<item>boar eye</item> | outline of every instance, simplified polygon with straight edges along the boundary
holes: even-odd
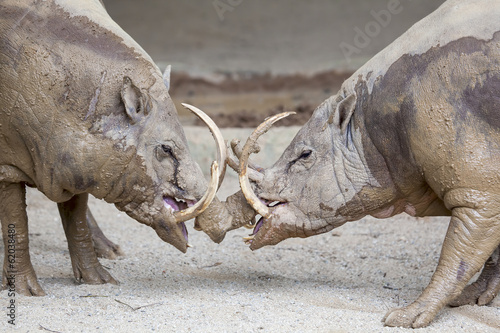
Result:
[[[161,146],[163,152],[167,154],[172,155],[173,153],[172,148],[170,146],[163,144]]]
[[[299,159],[307,159],[312,153],[312,151],[310,150],[307,150],[303,151],[299,157]]]
[[[175,160],[175,156],[173,150],[171,146],[166,144],[162,144],[156,148],[156,156],[159,161],[163,160],[165,157],[174,158]]]
[[[312,160],[308,158],[312,156],[313,151],[309,149],[304,149],[299,156],[295,159],[291,161],[287,164],[287,170],[289,170],[295,163],[300,162],[301,162],[301,165],[309,166],[310,167],[312,162],[315,162]]]

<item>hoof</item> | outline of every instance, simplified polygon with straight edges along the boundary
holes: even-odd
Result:
[[[79,269],[75,270],[75,278],[79,283],[92,284],[96,285],[97,284],[104,284],[109,283],[117,285],[120,283],[114,279],[109,272],[105,269],[99,264],[94,267],[85,269]]]
[[[46,295],[44,291],[41,287],[37,280],[37,277],[34,271],[26,273],[16,273],[14,281],[15,281],[13,286],[9,285],[9,280],[8,282],[4,270],[4,277],[3,282],[2,289],[10,289],[10,288],[14,289],[17,294],[28,296],[44,296]]]
[[[500,280],[496,279],[496,281],[492,281],[491,280],[489,284],[488,281],[478,281],[466,287],[460,296],[459,296],[448,304],[451,306],[454,307],[465,305],[485,305],[491,302],[496,296],[500,290]]]
[[[429,325],[432,321],[438,312],[426,307],[416,302],[404,308],[394,309],[388,312],[382,320],[385,326],[395,327],[414,328],[421,328]]]

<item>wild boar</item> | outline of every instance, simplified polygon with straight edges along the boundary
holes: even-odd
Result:
[[[0,215],[5,251],[3,270],[3,286],[14,283],[16,292],[28,295],[44,295],[30,261],[25,196],[25,185],[36,187],[58,205],[68,243],[75,278],[91,285],[116,281],[98,262],[86,220],[90,212],[87,206],[88,194],[107,201],[137,220],[154,228],[160,238],[184,252],[188,246],[187,229],[183,222],[203,212],[213,199],[225,167],[225,149],[222,137],[215,126],[210,127],[219,146],[218,163],[213,163],[211,180],[208,186],[199,167],[190,156],[187,142],[173,103],[168,93],[169,77],[163,75],[145,51],[110,18],[100,0],[4,0],[0,5]],[[189,105],[202,119],[207,117]]]
[[[383,320],[386,326],[421,327],[428,325],[443,306],[471,303],[488,304],[500,291],[500,167],[500,3],[494,0],[480,1],[449,0],[430,15],[419,22],[369,61],[344,82],[339,92],[320,105],[273,166],[264,170],[247,169],[248,156],[256,150],[256,141],[281,115],[269,119],[254,132],[239,155],[240,184],[246,198],[263,218],[256,224],[253,234],[248,240],[251,249],[276,244],[289,237],[306,237],[326,232],[367,215],[386,218],[405,212],[413,216],[452,216],[437,268],[428,286],[415,302],[406,307],[389,311]],[[466,288],[466,284],[484,265],[484,269],[476,282]]]

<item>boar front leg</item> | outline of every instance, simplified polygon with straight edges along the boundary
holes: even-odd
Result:
[[[500,242],[500,197],[473,190],[458,189],[450,192],[445,197],[445,203],[452,211],[452,218],[444,242],[438,266],[429,284],[419,298],[412,304],[404,308],[390,311],[384,318],[385,325],[419,328],[429,324],[441,308],[457,297],[474,274],[478,272],[486,261],[498,246]]]
[[[87,209],[86,216],[87,223],[90,230],[95,251],[98,257],[112,260],[117,258],[119,256],[123,256],[124,254],[118,245],[115,244],[106,237],[98,225],[90,210],[91,209]]]
[[[500,291],[500,247],[497,248],[491,257],[487,260],[479,277],[475,282],[465,288],[461,295],[448,304],[451,306],[460,306],[468,304],[473,305],[473,304],[486,305],[492,301]]]
[[[29,251],[28,226],[28,220],[26,210],[26,191],[24,183],[12,183],[0,182],[0,218],[2,226],[2,233],[5,253],[4,258],[2,288],[6,288],[13,287],[17,293],[29,296],[44,296],[45,293],[38,283],[36,274],[31,263]]]
[[[62,203],[58,203],[58,207],[67,239],[74,275],[77,281],[89,284],[97,284],[110,283],[117,284],[116,280],[102,267],[97,258],[92,242],[90,230],[87,224],[86,214],[87,210],[88,194],[79,194],[74,196],[69,200]]]

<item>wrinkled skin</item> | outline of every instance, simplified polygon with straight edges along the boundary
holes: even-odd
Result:
[[[262,172],[263,180],[254,183],[254,192],[264,203],[280,202],[270,208],[270,216],[259,221],[249,248],[257,249],[263,246],[276,244],[289,237],[306,237],[326,232],[347,222],[357,220],[366,215],[385,218],[404,212],[414,216],[451,216],[449,228],[445,238],[438,266],[428,286],[414,303],[402,309],[391,310],[383,319],[386,326],[421,327],[428,325],[444,305],[488,304],[500,291],[498,249],[500,242],[500,100],[500,24],[498,20],[500,5],[496,2],[462,2],[453,0],[446,3],[430,16],[423,20],[365,65],[344,83],[340,91],[321,105],[272,167]],[[484,269],[478,280],[462,292],[471,278],[484,264]]]
[[[40,1],[36,0],[7,0],[0,4],[0,159],[0,217],[6,253],[3,268],[3,287],[15,280],[16,292],[27,295],[44,295],[30,261],[25,196],[25,185],[36,187],[58,205],[67,238],[75,279],[92,284],[116,282],[98,262],[90,234],[98,224],[85,222],[92,217],[87,205],[88,194],[107,201],[137,220],[154,228],[159,237],[184,253],[187,249],[187,233],[184,223],[176,223],[173,211],[182,210],[202,197],[207,185],[200,169],[190,156],[186,139],[161,73],[146,53],[107,14],[99,0]],[[103,241],[104,251],[111,249],[115,255],[120,252],[98,235],[96,239]],[[8,249],[15,243],[15,257],[9,257]]]

